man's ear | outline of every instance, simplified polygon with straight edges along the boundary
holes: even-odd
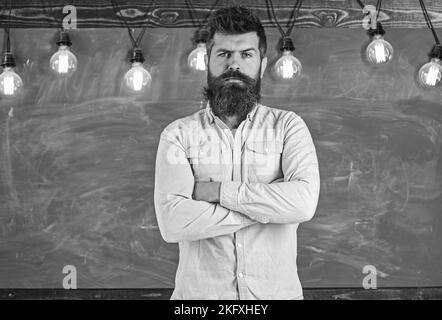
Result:
[[[263,77],[264,73],[267,66],[268,59],[266,58],[268,57],[264,57],[261,62],[261,75],[260,73],[261,80]]]

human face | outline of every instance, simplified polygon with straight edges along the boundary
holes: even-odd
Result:
[[[267,58],[265,57],[261,60],[259,48],[259,39],[256,32],[247,32],[249,33],[228,35],[217,33],[215,33],[213,40],[213,44],[210,50],[210,55],[208,63],[208,68],[209,72],[213,77],[217,77],[227,71],[238,71],[247,76],[253,79],[256,79],[263,76],[267,63]],[[233,79],[229,81],[233,82],[238,80]]]

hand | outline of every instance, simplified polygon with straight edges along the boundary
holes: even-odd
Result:
[[[217,203],[219,203],[220,199],[220,194],[221,182],[195,182],[194,188],[192,196],[194,200],[210,202]]]

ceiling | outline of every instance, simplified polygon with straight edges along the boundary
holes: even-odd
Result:
[[[63,9],[67,4],[71,4],[75,7],[77,15],[77,28],[93,28],[122,27],[123,23],[115,13],[119,12],[124,18],[128,25],[135,28],[144,26],[173,28],[182,27],[194,27],[198,25],[198,21],[205,21],[217,2],[216,8],[232,5],[242,5],[252,9],[260,17],[265,27],[275,27],[275,22],[270,19],[265,0],[254,1],[250,0],[227,1],[223,0],[216,1],[188,0],[97,0],[93,1],[87,0],[68,1],[56,0],[37,1],[33,0],[0,0],[0,27],[23,28],[58,28],[64,16]],[[312,27],[335,28],[361,28],[364,15],[360,4],[375,6],[377,1],[373,0],[305,0],[296,20],[295,27],[307,28]],[[388,0],[383,2],[382,8],[379,19],[385,27],[408,28],[425,28],[426,24],[418,0]],[[273,0],[274,8],[279,22],[285,25],[290,17],[294,4],[294,0]],[[442,27],[442,0],[425,0],[426,5],[434,26],[438,28]]]

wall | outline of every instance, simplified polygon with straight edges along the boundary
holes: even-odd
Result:
[[[0,100],[0,288],[61,288],[63,266],[71,264],[78,268],[78,288],[173,287],[178,255],[177,245],[164,243],[159,234],[153,206],[154,162],[159,134],[169,122],[199,110],[204,77],[193,74],[184,65],[191,48],[192,29],[158,29],[148,30],[143,42],[148,67],[153,77],[152,88],[141,96],[133,97],[124,92],[121,79],[128,67],[126,59],[130,42],[124,29],[83,29],[72,33],[73,49],[79,60],[79,70],[68,81],[56,79],[48,72],[48,61],[55,49],[56,29],[16,29],[12,31],[14,51],[26,88],[22,97],[15,101]],[[442,194],[441,129],[442,115],[441,88],[431,91],[420,89],[413,79],[419,65],[427,61],[426,54],[433,44],[430,31],[406,29],[387,30],[386,37],[395,48],[395,60],[388,66],[380,70],[369,66],[361,59],[362,49],[368,38],[363,29],[296,29],[294,36],[297,57],[303,62],[304,74],[296,86],[276,83],[267,72],[262,82],[263,104],[296,111],[308,124],[317,148],[321,175],[321,196],[315,219],[299,227],[298,263],[301,280],[305,287],[361,287],[364,265],[375,265],[379,272],[378,286],[442,286]],[[276,29],[267,29],[269,44],[269,60],[275,60],[278,35]]]

